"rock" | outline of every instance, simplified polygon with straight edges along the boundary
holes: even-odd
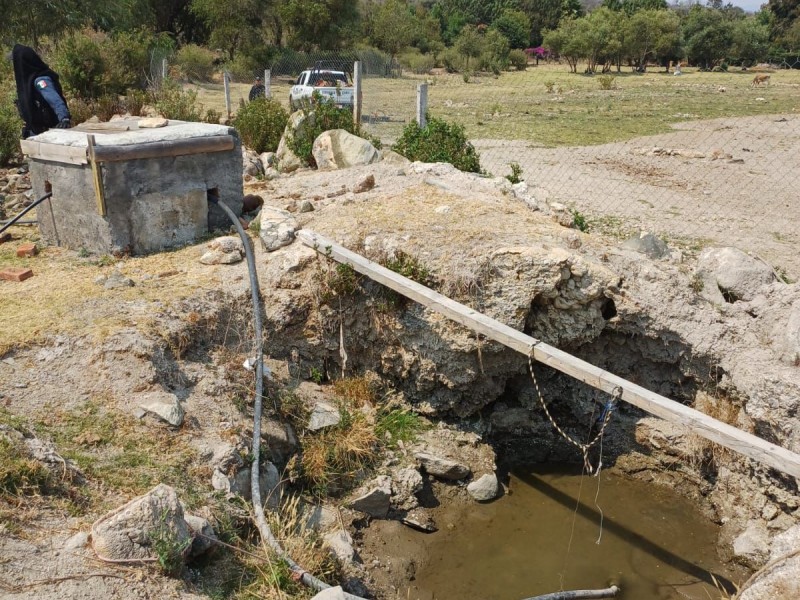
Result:
[[[651,233],[643,231],[639,234],[630,238],[623,243],[623,247],[628,248],[643,254],[652,259],[657,259],[665,257],[669,254],[669,249],[666,243]]]
[[[346,531],[338,530],[324,535],[323,539],[325,543],[337,559],[342,563],[346,564],[354,562],[356,554],[353,545],[353,539]]]
[[[417,469],[411,467],[407,467],[391,472],[392,482],[391,486],[392,490],[392,496],[391,501],[393,506],[402,510],[410,510],[417,507],[419,503],[416,494],[423,489],[423,478]]]
[[[305,128],[312,126],[315,118],[313,112],[307,114],[302,111],[295,111],[290,117],[275,154],[274,161],[277,165],[277,170],[283,173],[291,173],[304,166],[303,160],[296,156],[289,146],[290,140]]]
[[[280,176],[280,172],[273,167],[271,167],[264,170],[264,179],[268,181],[274,180]]]
[[[237,252],[244,256],[245,252],[244,247],[241,240],[238,236],[223,236],[214,239],[207,244],[207,247],[211,249],[218,250],[225,253]]]
[[[200,257],[199,262],[206,265],[227,264],[235,264],[241,262],[243,259],[242,255],[238,252],[231,252],[225,253],[218,250],[209,250]]]
[[[380,160],[380,155],[371,143],[342,129],[325,131],[317,137],[313,144],[312,151],[318,169],[322,170],[341,169],[361,165],[371,164]]]
[[[157,416],[174,427],[178,427],[183,423],[184,413],[178,398],[171,394],[164,392],[152,392],[139,395],[136,400],[143,409]]]
[[[134,283],[131,279],[121,274],[118,270],[114,270],[109,276],[102,281],[103,287],[107,289],[111,289],[129,287],[133,287]]]
[[[305,527],[317,531],[325,530],[339,523],[337,511],[326,506],[318,505],[314,505],[308,513],[305,523]]]
[[[757,569],[764,565],[769,555],[770,547],[770,536],[766,526],[761,521],[753,521],[748,526],[733,542],[733,554],[735,559],[750,568]]]
[[[246,194],[243,199],[243,212],[247,213],[255,211],[261,208],[264,203],[263,199],[260,195],[254,194]]]
[[[337,425],[341,420],[341,415],[338,408],[330,404],[323,402],[317,402],[313,408],[308,421],[307,428],[310,431],[317,431],[324,428]]]
[[[423,469],[428,473],[436,477],[447,480],[457,480],[462,479],[470,474],[470,469],[466,466],[446,458],[437,456],[424,452],[417,452],[414,457],[420,462]]]
[[[196,557],[206,553],[217,545],[218,539],[210,523],[207,519],[197,516],[186,514],[185,520],[193,537],[189,553],[189,556]]]
[[[300,204],[298,211],[300,213],[305,213],[315,211],[314,206],[311,201],[307,200],[303,200]]]
[[[485,502],[493,500],[497,497],[499,486],[498,480],[496,474],[484,474],[479,479],[468,484],[467,490],[472,498],[479,502]]]
[[[390,507],[390,500],[392,491],[391,484],[391,478],[384,476],[379,476],[364,488],[369,490],[347,504],[348,508],[362,512],[376,518],[384,518],[387,514]]]
[[[63,545],[63,550],[69,551],[78,550],[84,548],[87,544],[89,540],[89,532],[79,532],[66,540]]]
[[[223,470],[218,465],[212,474],[212,487],[227,494],[236,494],[249,501],[252,497],[251,488],[251,468],[243,468],[230,476],[232,469]],[[278,508],[283,488],[278,470],[272,462],[265,462],[262,466],[259,480],[262,502],[270,508]]]
[[[265,419],[262,424],[262,437],[265,441],[272,455],[273,462],[285,463],[298,448],[299,444],[296,436],[290,424],[281,422],[273,419]]]
[[[796,524],[774,538],[771,545],[769,560],[774,561],[781,557],[796,551],[800,551],[800,524]]]
[[[335,587],[331,587],[324,590],[312,597],[312,600],[348,600],[346,595],[344,591],[340,585]]]
[[[447,205],[442,205],[435,208],[434,212],[438,214],[446,214],[451,212],[451,207]]]
[[[747,587],[739,591],[736,596],[737,600],[779,600],[800,598],[800,555],[795,555],[773,563],[771,567],[754,576]]]
[[[700,294],[709,301],[719,304],[726,302],[732,303],[741,300],[748,301],[753,299],[763,285],[775,282],[777,278],[772,267],[760,260],[752,257],[735,248],[729,247],[721,248],[707,248],[699,255],[695,275],[703,284]]]
[[[265,171],[270,168],[274,166],[276,161],[276,154],[273,152],[264,152],[259,155],[259,158],[262,165],[263,171]]]
[[[260,219],[261,227],[259,235],[266,251],[271,252],[281,247],[291,244],[294,239],[294,233],[297,229],[297,223],[292,215],[287,211],[268,206],[264,206],[261,211]]]
[[[380,151],[381,160],[390,164],[401,166],[408,166],[411,162],[410,160],[398,153],[392,150],[388,149],[384,149]]]
[[[366,192],[374,188],[375,184],[375,179],[373,174],[369,174],[360,180],[359,180],[353,189],[353,192],[357,194]]]
[[[97,555],[103,559],[121,561],[129,560],[156,559],[157,555],[153,545],[156,540],[167,540],[174,549],[187,552],[190,546],[191,538],[181,504],[174,489],[163,484],[159,484],[152,491],[103,516],[92,526],[92,546]]]
[[[138,128],[159,128],[167,126],[169,123],[168,119],[161,117],[153,117],[151,118],[146,118],[138,120]]]

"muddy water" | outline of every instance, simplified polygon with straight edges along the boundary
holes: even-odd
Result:
[[[655,485],[624,479],[604,471],[599,478],[551,473],[520,472],[511,476],[510,494],[490,504],[470,507],[468,511],[448,515],[440,522],[441,532],[429,536],[427,547],[428,560],[418,568],[414,583],[401,597],[428,600],[482,599],[487,600],[516,600],[561,590],[605,588],[613,582],[622,588],[622,600],[707,600],[721,597],[711,578],[712,573],[718,581],[739,581],[743,575],[727,571],[716,558],[717,529],[687,501]]]

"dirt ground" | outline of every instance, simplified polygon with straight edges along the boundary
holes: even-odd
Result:
[[[517,162],[523,169],[523,178],[548,200],[562,203],[586,215],[591,230],[623,236],[641,229],[653,232],[688,249],[711,245],[730,245],[760,256],[794,281],[800,278],[800,260],[797,253],[800,240],[794,217],[800,209],[798,182],[800,174],[800,117],[792,114],[683,123],[672,133],[636,139],[627,142],[584,147],[542,148],[531,143],[501,140],[477,140],[473,143],[480,152],[482,166],[495,174],[509,173],[508,163]],[[676,153],[652,152],[655,147]]]
[[[669,134],[594,147],[547,149],[521,142],[476,140],[485,169],[502,176],[510,162],[519,162],[538,202],[561,202],[586,215],[590,232],[618,238],[643,228],[658,233],[672,245],[691,253],[706,245],[732,245],[757,254],[792,279],[800,278],[800,263],[796,250],[800,241],[793,222],[800,206],[796,191],[797,174],[785,165],[795,165],[800,143],[800,117],[788,115],[690,123]],[[201,314],[205,308],[186,301],[193,291],[204,296],[221,289],[246,297],[246,270],[244,265],[210,267],[197,263],[202,245],[159,256],[126,259],[115,264],[88,264],[73,252],[47,248],[34,260],[53,264],[22,284],[0,282],[0,304],[4,319],[26,322],[31,347],[21,340],[14,351],[0,357],[0,400],[9,411],[21,416],[79,405],[92,393],[110,388],[121,410],[132,410],[126,396],[141,380],[152,386],[164,375],[175,376],[174,394],[195,386],[187,411],[198,416],[181,435],[201,455],[207,435],[222,437],[228,429],[248,426],[238,422],[230,406],[217,403],[221,388],[213,357],[159,365],[149,346],[140,346],[136,336],[124,337],[125,329],[148,331]],[[76,518],[63,511],[50,510],[34,520],[24,536],[0,534],[0,598],[195,598],[179,581],[167,579],[151,571],[99,564],[86,547],[64,545],[75,532],[87,529],[88,517]],[[443,190],[464,198],[479,198],[485,206],[486,241],[511,220],[522,228],[532,213],[521,216],[522,205],[503,209],[504,193],[489,179],[464,187],[464,179],[445,170],[410,176],[398,165],[384,163],[354,170],[327,172],[303,171],[271,182],[253,181],[245,189],[262,195],[268,203],[283,208],[308,198],[318,207],[298,220],[322,231],[336,226],[340,202],[353,214],[369,210],[369,198],[405,200],[418,194],[436,203]],[[51,305],[21,304],[18,298],[45,297],[48,288],[56,289],[67,265],[72,285],[89,292],[76,299],[58,295],[50,300],[69,306],[60,322],[44,317]],[[365,173],[374,173],[378,187],[357,200],[347,195],[326,199],[327,194],[352,185]],[[116,269],[134,280],[136,287],[116,292],[94,286],[93,279]],[[602,240],[584,235],[584,249],[616,244],[618,239]],[[399,535],[400,525],[383,523],[388,540]],[[414,227],[426,227],[410,216],[407,237],[414,238]],[[444,221],[458,219],[456,212],[436,214]],[[270,259],[258,248],[260,266]],[[15,233],[30,236],[33,232],[16,228]],[[377,556],[381,551],[374,547],[368,554]],[[377,582],[386,588],[396,581]],[[366,230],[376,222],[365,220]],[[565,229],[564,236],[579,234]],[[433,228],[424,234],[436,237]]]

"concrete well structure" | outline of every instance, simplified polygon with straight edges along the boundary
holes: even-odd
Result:
[[[192,242],[210,230],[227,228],[232,224],[224,212],[208,200],[209,194],[215,195],[238,215],[242,212],[243,193],[241,144],[235,129],[226,126],[172,121],[161,127],[144,127],[154,122],[131,118],[99,124],[84,124],[69,130],[54,129],[22,142],[22,149],[29,159],[32,186],[36,199],[51,191],[53,195],[36,209],[42,239],[48,243],[101,254],[124,252],[144,254]]]

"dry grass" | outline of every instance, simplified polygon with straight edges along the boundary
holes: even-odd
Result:
[[[692,464],[699,467],[705,467],[717,470],[720,465],[729,463],[740,455],[727,448],[694,434],[689,434],[687,453],[686,459]],[[736,427],[742,429],[740,421],[741,406],[733,402],[723,394],[711,395],[701,391],[696,394],[694,405],[695,409],[717,420]]]
[[[380,381],[375,378],[371,378],[364,376],[358,377],[350,377],[337,380],[333,382],[333,391],[336,396],[343,399],[349,405],[358,408],[366,406],[372,407],[376,404],[378,397]]]
[[[16,258],[16,247],[24,241],[39,241],[31,229],[18,227],[10,230],[19,240],[0,245],[0,269],[7,267],[30,267],[35,276],[23,282],[0,281],[0,303],[3,315],[3,333],[0,342],[0,357],[15,347],[35,344],[57,334],[81,334],[100,341],[116,331],[128,326],[153,324],[153,314],[175,302],[218,288],[221,281],[213,269],[198,264],[196,259],[201,249],[192,246],[142,257],[131,257],[118,261],[104,257],[98,258],[80,257],[78,252],[56,247],[42,247],[39,255],[33,258]],[[108,289],[94,282],[100,276],[109,274],[115,269],[135,281],[135,287]]]

